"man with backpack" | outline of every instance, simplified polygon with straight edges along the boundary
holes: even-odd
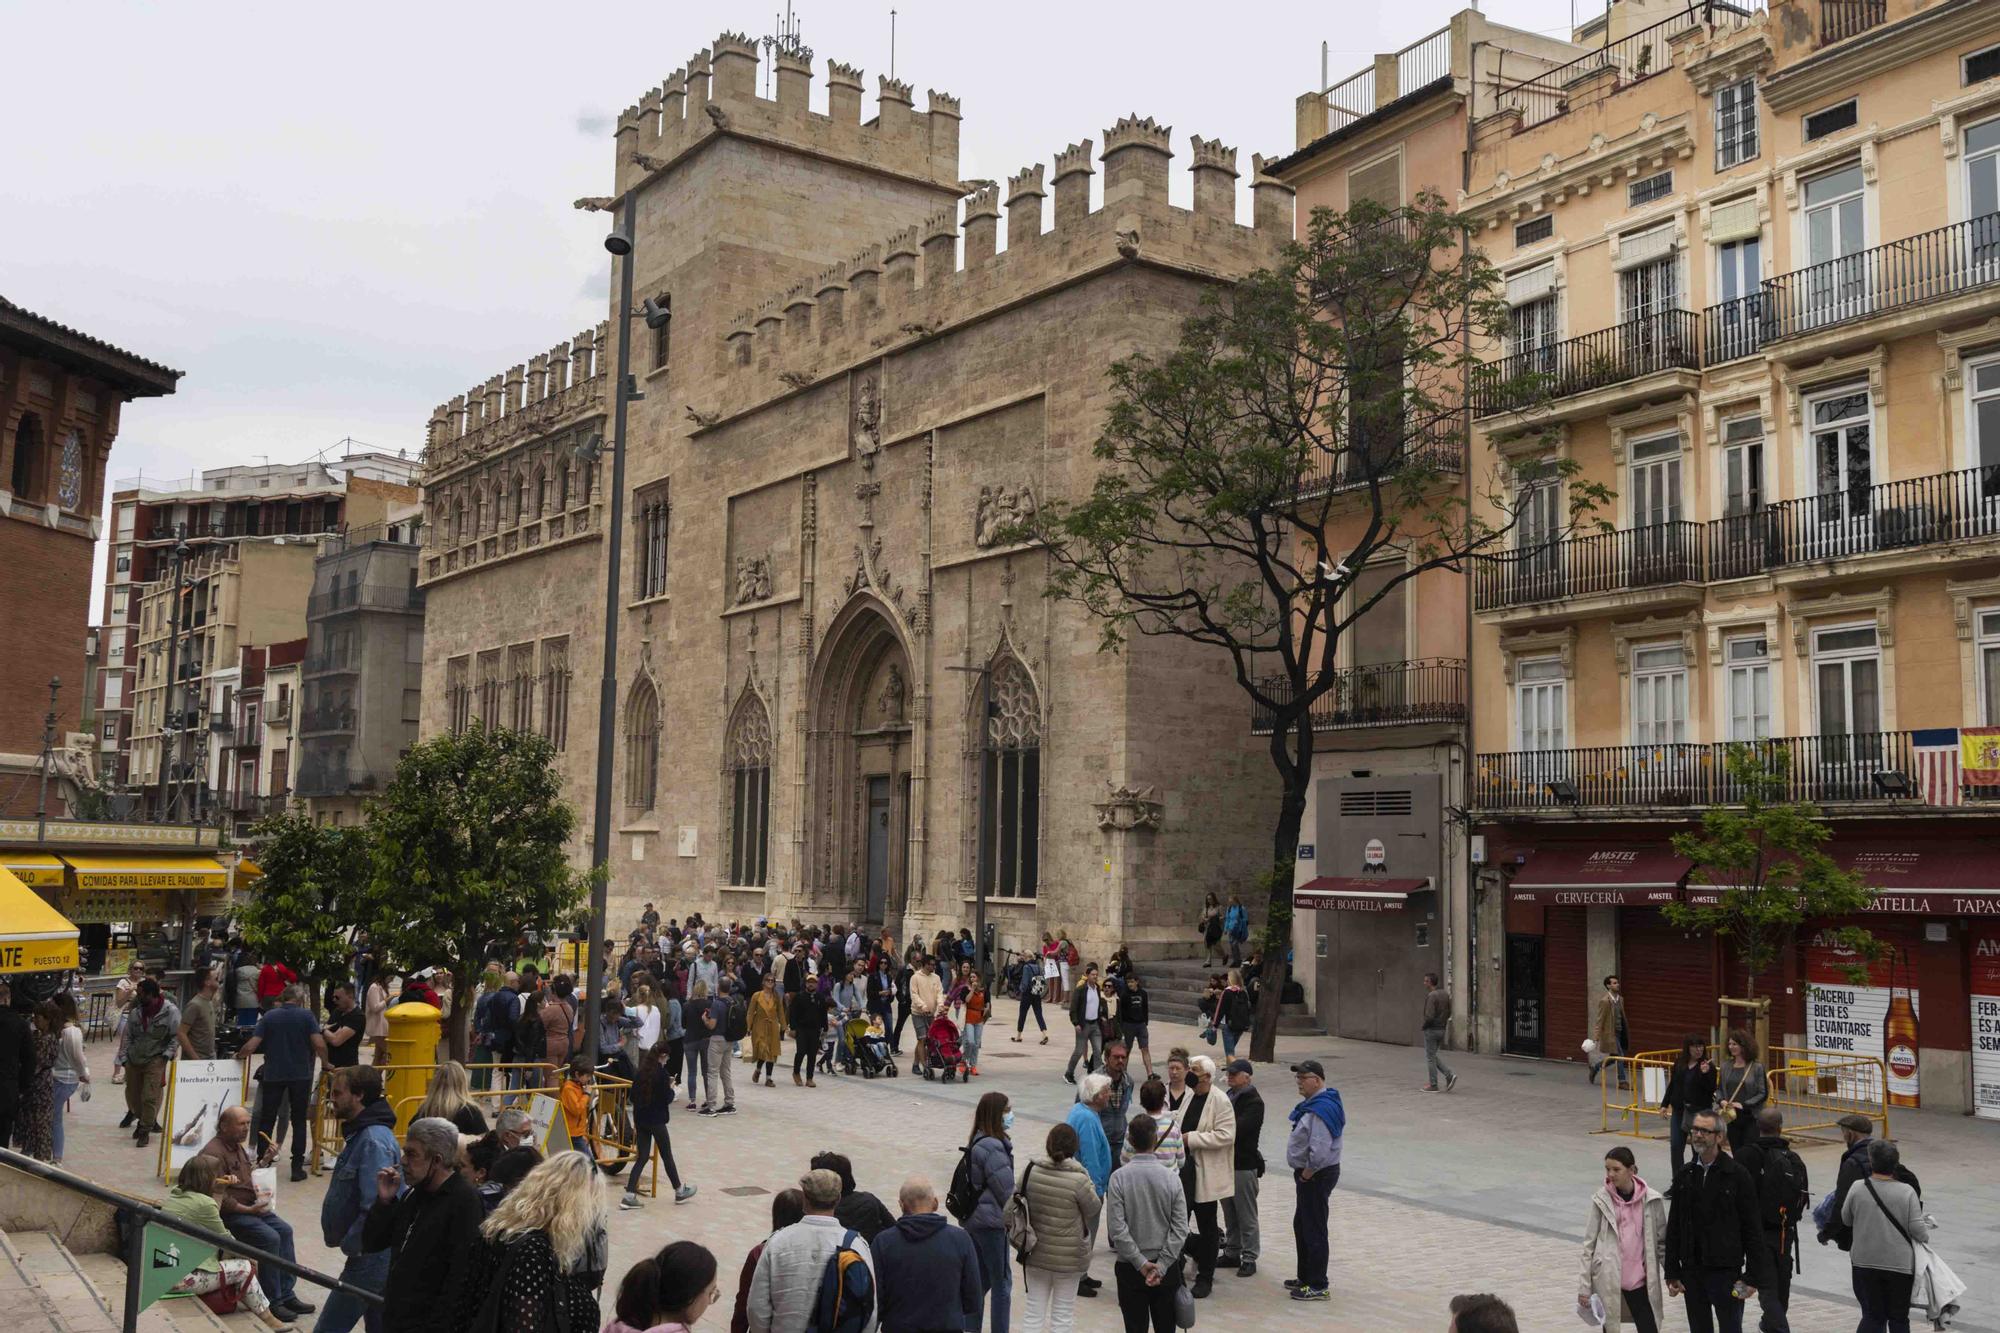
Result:
[[[1840,1129],[1845,1147],[1839,1166],[1835,1190],[1815,1211],[1818,1241],[1822,1244],[1833,1242],[1843,1253],[1851,1250],[1853,1235],[1851,1227],[1842,1220],[1846,1196],[1853,1187],[1871,1174],[1868,1145],[1873,1139],[1874,1121],[1865,1115],[1853,1113],[1841,1117],[1836,1123]],[[1921,1193],[1921,1186],[1915,1174],[1899,1162],[1895,1169],[1895,1178]]]
[[[798,1183],[806,1205],[802,1220],[775,1233],[766,1241],[753,1273],[746,1308],[750,1333],[869,1333],[875,1326],[876,1283],[873,1257],[866,1241],[833,1218],[842,1185],[836,1172],[817,1168],[803,1175]]]
[[[1781,1109],[1767,1104],[1756,1113],[1757,1140],[1744,1146],[1736,1157],[1756,1185],[1763,1236],[1771,1259],[1765,1284],[1758,1288],[1761,1333],[1790,1333],[1787,1311],[1791,1278],[1801,1265],[1797,1247],[1799,1217],[1811,1208],[1808,1173],[1803,1162],[1782,1135],[1783,1121]]]

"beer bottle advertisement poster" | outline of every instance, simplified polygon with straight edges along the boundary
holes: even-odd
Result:
[[[1973,936],[1971,977],[1973,1102],[1975,1113],[1982,1118],[2000,1119],[2000,925],[1986,924],[1976,928]]]
[[[1918,1057],[1920,1046],[1920,995],[1909,959],[1911,939],[1871,923],[1871,930],[1886,950],[1882,957],[1868,963],[1860,985],[1850,979],[1850,971],[1860,960],[1854,951],[1840,946],[1831,931],[1815,931],[1808,937],[1805,958],[1809,990],[1807,1008],[1807,1045],[1811,1050],[1845,1053],[1879,1059],[1887,1073],[1890,1105],[1916,1108],[1921,1105]],[[1869,1102],[1882,1096],[1873,1065],[1840,1072],[1840,1096]]]

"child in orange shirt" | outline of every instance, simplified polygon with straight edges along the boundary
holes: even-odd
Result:
[[[567,1134],[574,1149],[594,1157],[595,1151],[589,1137],[592,1072],[586,1057],[579,1055],[571,1058],[566,1068],[564,1081],[560,1091],[560,1100]]]

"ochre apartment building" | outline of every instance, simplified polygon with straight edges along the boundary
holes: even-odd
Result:
[[[1505,1050],[1577,1060],[1601,975],[1623,976],[1635,1047],[1661,1049],[1717,1023],[1716,997],[1747,986],[1726,948],[1668,925],[1659,904],[1713,892],[1667,842],[1734,794],[1722,767],[1728,742],[1762,741],[1789,760],[1791,795],[1821,805],[1834,828],[1828,851],[1882,892],[1864,922],[1891,949],[1865,986],[1849,986],[1818,922],[1757,989],[1773,997],[1773,1040],[1882,1056],[1899,1102],[2000,1115],[2000,1053],[1977,1050],[1980,1015],[2000,1014],[2000,776],[1987,757],[2000,715],[2000,7],[1977,0],[1787,0],[1746,5],[1609,6],[1562,65],[1512,66],[1490,86],[1493,111],[1474,120],[1463,204],[1513,306],[1508,368],[1538,373],[1546,390],[1531,406],[1491,391],[1474,403],[1473,465],[1508,484],[1528,554],[1472,574],[1472,811],[1484,843],[1483,894],[1503,902],[1498,980],[1506,995]],[[1532,554],[1566,510],[1561,485],[1521,481],[1520,464],[1563,457],[1617,498],[1595,516],[1607,525]],[[1907,996],[1921,1034],[1890,1041],[1888,1013]]]

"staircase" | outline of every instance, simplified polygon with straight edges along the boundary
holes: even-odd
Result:
[[[1204,967],[1200,958],[1138,960],[1137,964],[1149,995],[1152,1018],[1156,1024],[1161,1022],[1202,1026],[1206,1018],[1200,1011],[1201,996],[1211,972],[1225,969]],[[1278,1031],[1284,1035],[1320,1035],[1325,1031],[1304,1004],[1289,1004],[1281,1007]],[[1155,1042],[1156,1053],[1164,1049],[1164,1043]]]
[[[126,1267],[112,1254],[74,1254],[49,1231],[0,1232],[0,1325],[10,1333],[121,1333]],[[216,1315],[198,1298],[174,1298],[158,1302],[139,1313],[135,1327],[144,1333],[264,1333],[264,1326],[243,1308],[226,1317]]]

